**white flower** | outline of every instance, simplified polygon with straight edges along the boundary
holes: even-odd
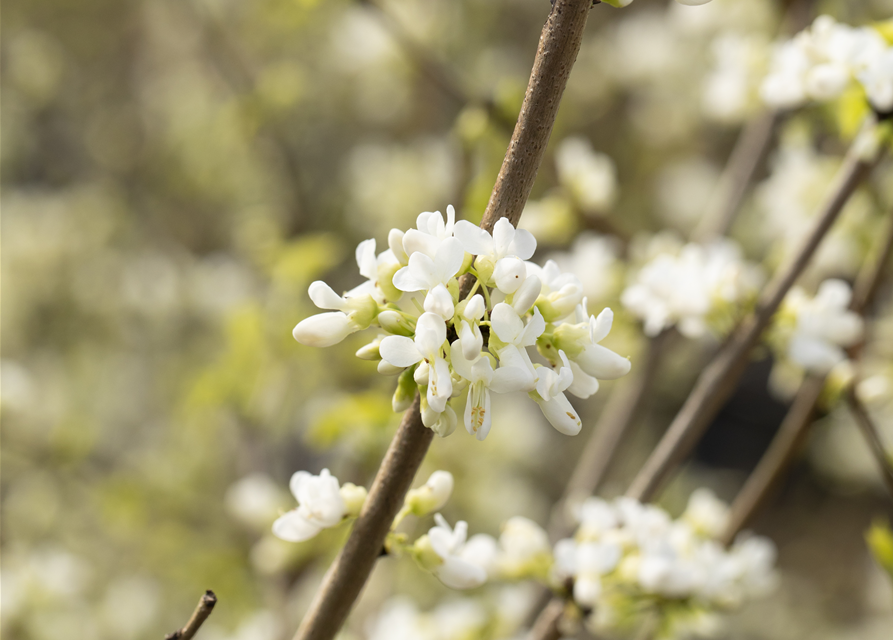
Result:
[[[434,312],[446,320],[450,319],[454,313],[453,299],[446,286],[461,269],[465,254],[459,242],[453,238],[447,238],[439,243],[433,258],[422,252],[416,252],[409,255],[408,265],[397,271],[393,278],[394,287],[402,291],[411,292],[424,290],[428,291],[425,303],[426,310]]]
[[[527,262],[527,268],[528,274],[537,276],[542,284],[541,292],[536,304],[546,322],[553,322],[572,314],[583,298],[583,290],[581,282],[575,275],[568,273],[562,273],[557,264],[554,260],[548,260],[543,267]]]
[[[574,578],[573,596],[576,602],[585,608],[595,608],[602,593],[602,577],[611,572],[618,566],[623,554],[621,547],[615,543],[579,542],[569,539],[558,541],[555,547],[555,573],[559,579]]]
[[[483,345],[483,337],[480,330],[479,323],[485,312],[485,305],[484,298],[479,294],[474,296],[468,301],[460,314],[461,318],[456,329],[464,357],[467,361],[473,361],[480,355]]]
[[[865,89],[869,101],[875,109],[883,113],[893,111],[893,46],[875,57],[858,75],[858,79]]]
[[[610,332],[613,322],[613,311],[607,307],[597,316],[588,316],[587,302],[585,298],[576,310],[576,324],[563,323],[554,331],[553,340],[555,348],[570,354],[574,362],[585,376],[580,378],[586,383],[574,389],[584,398],[598,390],[597,380],[612,380],[626,375],[631,369],[631,362],[599,344]]]
[[[863,323],[860,317],[848,309],[851,293],[849,285],[844,281],[833,279],[822,282],[815,297],[810,300],[801,289],[795,288],[787,295],[782,312],[794,315],[796,324],[787,346],[787,355],[794,362],[813,373],[826,373],[847,358],[843,348],[854,344],[862,338]]]
[[[477,256],[474,265],[483,284],[488,284],[492,280],[500,291],[506,294],[514,293],[523,283],[526,278],[527,270],[523,261],[529,259],[536,249],[536,241],[530,232],[522,229],[517,229],[505,218],[500,218],[494,225],[492,236],[485,230],[466,221],[457,222],[454,230],[455,236],[467,252]]]
[[[566,354],[560,350],[559,355],[563,365],[557,373],[549,367],[541,366],[536,369],[536,375],[535,390],[530,393],[531,398],[535,400],[542,410],[546,418],[555,429],[566,435],[575,435],[579,433],[582,427],[582,422],[577,413],[563,392],[573,383],[573,375]]]
[[[545,329],[545,322],[538,309],[534,309],[533,317],[525,325],[515,309],[506,303],[498,303],[491,312],[491,330],[490,343],[491,351],[495,351],[500,363],[500,367],[509,367],[527,372],[525,384],[521,390],[532,390],[535,383],[535,371],[525,348],[535,345],[537,339]],[[494,340],[493,333],[498,340]]]
[[[399,291],[394,292],[391,280],[394,274],[401,265],[391,248],[376,256],[376,239],[368,239],[358,244],[355,255],[360,274],[368,280],[344,294],[346,298],[356,297],[366,294],[370,295],[380,304],[385,303],[387,299],[394,299],[399,298]]]
[[[416,325],[416,331],[414,339],[402,336],[388,336],[382,340],[379,349],[382,359],[397,367],[408,367],[423,360],[428,364],[427,401],[431,409],[438,413],[443,412],[452,393],[452,384],[449,366],[441,353],[446,337],[446,326],[442,317],[434,313],[426,312],[420,316]]]
[[[422,516],[440,509],[446,504],[453,490],[454,482],[452,474],[447,471],[439,470],[433,473],[424,485],[408,492],[403,504],[416,516]]]
[[[558,147],[555,157],[558,179],[571,193],[574,199],[578,201],[586,212],[603,212],[612,206],[616,197],[617,180],[615,164],[608,155],[594,152],[589,141],[583,138],[571,137],[562,141]]]
[[[433,260],[442,242],[452,237],[455,223],[455,211],[451,204],[447,209],[447,218],[445,223],[441,212],[422,212],[417,219],[417,229],[410,229],[402,237],[403,248],[406,255],[410,257],[419,251]]]
[[[435,515],[436,526],[430,529],[427,535],[430,546],[440,559],[440,563],[431,568],[432,572],[448,587],[456,589],[466,589],[478,587],[485,583],[488,577],[487,565],[492,562],[496,547],[496,543],[491,537],[480,534],[467,541],[467,522],[458,521],[454,530],[440,514]]]
[[[345,502],[341,494],[338,479],[331,475],[328,469],[323,469],[317,477],[305,471],[296,472],[292,477],[289,485],[292,493],[298,501],[299,507],[284,514],[275,521],[272,528],[274,535],[286,541],[299,542],[307,540],[318,534],[322,529],[333,527],[340,523],[347,513]]]
[[[496,562],[500,572],[510,578],[520,578],[529,575],[535,575],[547,566],[551,559],[551,552],[547,533],[538,524],[527,518],[516,516],[511,518],[503,525],[499,540],[499,552]]]
[[[352,333],[368,328],[376,317],[378,306],[373,297],[367,293],[352,297],[338,295],[323,281],[314,281],[309,288],[309,295],[316,306],[323,309],[337,309],[338,311],[314,315],[303,320],[293,329],[293,336],[299,342],[307,346],[324,347],[335,345]]]
[[[711,538],[718,537],[725,529],[728,519],[728,507],[723,501],[719,500],[711,490],[706,488],[699,488],[691,494],[687,507],[682,517],[698,534]]]
[[[464,420],[467,431],[479,440],[485,439],[491,427],[492,421],[490,409],[490,392],[503,393],[523,390],[529,383],[529,370],[520,362],[509,360],[494,371],[490,356],[479,353],[474,362],[465,358],[459,339],[451,345],[451,360],[454,371],[470,383],[464,416]]]

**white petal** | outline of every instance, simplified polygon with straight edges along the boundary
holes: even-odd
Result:
[[[272,527],[273,534],[281,539],[291,542],[301,542],[312,538],[318,534],[323,528],[307,520],[298,513],[298,510],[293,510],[277,518]]]
[[[346,304],[344,299],[332,290],[330,286],[322,281],[314,281],[309,288],[309,296],[316,306],[322,309],[333,309],[342,310]]]
[[[468,302],[462,315],[468,320],[479,320],[483,317],[485,309],[485,302],[483,296],[479,294],[475,294]]]
[[[515,391],[530,391],[534,389],[536,377],[528,360],[517,347],[510,345],[499,352],[499,368],[495,370],[490,386],[493,391],[499,393],[505,393]]]
[[[415,343],[418,350],[425,357],[429,360],[433,359],[438,355],[443,344],[446,339],[446,325],[442,317],[434,313],[426,312],[419,317],[416,327]]]
[[[519,341],[519,344],[525,346],[531,346],[536,343],[536,339],[545,331],[545,321],[538,308],[534,308],[533,315],[527,324]]]
[[[542,289],[542,284],[539,278],[535,275],[529,275],[529,271],[526,279],[519,289],[515,293],[511,305],[519,315],[524,315],[534,304],[539,296]]]
[[[524,229],[516,229],[513,240],[509,248],[510,255],[514,255],[523,260],[527,260],[531,258],[536,249],[536,241],[534,236],[528,231]]]
[[[505,303],[500,303],[495,306],[491,313],[491,327],[502,342],[513,343],[524,330],[524,325],[516,311],[509,305]]]
[[[380,345],[379,349],[382,359],[397,367],[407,367],[420,361],[423,356],[416,347],[415,342],[410,338],[402,336],[388,336],[383,339]]]
[[[474,255],[486,255],[492,250],[493,244],[493,240],[490,234],[478,226],[471,223],[465,220],[461,220],[455,223],[454,230],[454,236],[458,240],[465,251]]]
[[[465,426],[468,433],[475,436],[477,440],[483,441],[489,433],[492,423],[490,405],[490,395],[485,386],[481,395],[480,402],[475,402],[473,397],[474,393],[474,384],[469,389],[469,393],[466,402],[464,417]]]
[[[376,243],[375,239],[368,239],[360,243],[357,247],[355,254],[360,274],[370,280],[375,280],[377,276]]]
[[[435,313],[446,321],[453,317],[455,309],[452,297],[446,288],[443,284],[437,284],[434,288],[429,291],[425,299],[424,306],[425,311]]]
[[[433,259],[440,243],[439,239],[429,234],[414,229],[410,229],[403,235],[403,245],[404,251],[410,258],[417,253],[421,253],[427,255]]]
[[[289,484],[290,490],[296,500],[300,501],[299,495],[301,485],[308,479],[314,477],[308,471],[298,471],[292,475]]]
[[[445,586],[455,589],[468,589],[477,587],[483,585],[487,579],[487,574],[484,568],[462,559],[454,556],[450,556],[444,560],[444,564],[435,569],[435,574]]]
[[[461,320],[459,328],[459,340],[461,344],[463,357],[467,361],[473,361],[481,354],[483,346],[483,337],[479,328],[476,324],[473,328],[466,320]]]
[[[422,253],[413,253],[409,258],[409,265],[397,271],[393,278],[393,283],[396,288],[402,291],[409,292],[429,289],[436,284],[435,269],[434,261],[426,255]]]
[[[788,350],[788,354],[791,360],[808,370],[817,373],[827,373],[837,364],[845,360],[847,356],[842,349],[836,345],[820,340],[805,336],[795,335],[791,341]]]
[[[554,428],[565,435],[577,435],[580,431],[582,427],[582,423],[577,413],[566,397],[562,392],[549,400],[539,400],[537,401],[547,419]]]
[[[599,388],[599,383],[597,379],[585,373],[575,362],[571,362],[570,367],[573,374],[573,382],[567,389],[568,392],[577,397],[583,399],[589,398],[597,392]]]
[[[498,545],[496,540],[492,536],[485,534],[476,534],[469,539],[458,554],[461,558],[483,568],[483,569],[489,573],[498,553]]]
[[[454,238],[448,238],[441,243],[437,251],[435,259],[435,272],[437,281],[445,284],[450,279],[458,273],[464,261],[465,252],[458,240]]]
[[[605,308],[598,316],[590,321],[590,339],[593,344],[598,343],[606,337],[611,331],[614,315],[610,308]]]
[[[434,362],[429,372],[429,381],[427,393],[428,402],[431,409],[439,413],[445,410],[447,402],[452,394],[452,382],[448,363],[443,359],[438,357]]]
[[[395,258],[400,264],[405,266],[408,262],[408,257],[403,246],[404,232],[395,228],[390,230],[388,237],[388,245]]]
[[[357,329],[344,312],[334,311],[308,317],[299,323],[293,330],[293,337],[300,343],[306,346],[321,347],[328,347],[340,342]]]
[[[500,218],[495,224],[493,229],[494,255],[497,259],[503,258],[508,254],[509,248],[515,236],[515,228],[507,218]]]
[[[629,360],[598,344],[585,346],[582,352],[575,360],[582,370],[588,374],[600,380],[613,380],[625,375],[631,370],[631,364]]]
[[[464,357],[461,339],[455,341],[451,344],[450,353],[451,362],[453,369],[458,375],[471,382],[472,376],[472,370],[471,363],[474,359],[468,359]]]
[[[526,268],[524,262],[517,258],[507,257],[499,260],[496,264],[493,275],[494,282],[499,290],[506,294],[510,294],[516,292],[523,284],[526,278]]]

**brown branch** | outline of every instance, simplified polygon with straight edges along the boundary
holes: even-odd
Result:
[[[417,393],[414,402],[406,412],[382,462],[362,510],[347,541],[327,573],[295,636],[296,640],[320,640],[333,638],[339,631],[366,582],[381,551],[385,538],[433,438],[434,432],[422,424],[420,410],[420,398]]]
[[[488,232],[499,218],[506,216],[516,227],[528,198],[550,137],[561,98],[564,92],[571,69],[577,57],[592,0],[556,0],[542,32],[532,72],[516,126],[481,225]]]
[[[201,597],[195,610],[185,626],[178,630],[165,636],[165,640],[188,640],[194,637],[198,630],[210,615],[214,608],[217,602],[217,598],[213,591],[208,590]]]
[[[748,122],[740,133],[723,171],[707,205],[704,215],[692,234],[692,238],[700,243],[728,234],[755,173],[770,147],[779,117],[776,112],[767,110],[762,112]]]
[[[889,495],[893,498],[893,467],[877,429],[868,412],[856,395],[855,388],[851,386],[847,394],[847,403],[871,451],[872,455],[877,463]]]
[[[370,490],[367,500],[346,544],[329,570],[295,636],[295,640],[331,640],[342,626],[370,574],[391,524],[431,443],[433,432],[421,423],[419,395],[407,410]],[[498,217],[508,217],[514,226],[518,222],[544,151],[570,71],[579,50],[590,0],[557,0],[543,29],[530,81],[515,131],[491,198],[491,203],[504,203],[498,207],[488,207],[481,226],[491,232]],[[530,145],[530,151],[522,152],[526,145]]]
[[[644,502],[652,499],[672,472],[688,454],[734,389],[746,367],[749,354],[790,288],[806,267],[821,241],[836,219],[844,205],[857,187],[868,174],[875,161],[861,158],[854,145],[834,181],[812,229],[792,258],[780,269],[764,289],[753,314],[740,324],[699,377],[691,393],[659,443],[640,471],[627,492],[628,496]]]
[[[816,403],[824,387],[825,375],[812,375],[807,377],[801,385],[790,408],[769,447],[737,495],[730,508],[729,522],[719,540],[724,544],[728,545],[766,500],[772,488],[787,468],[799,446],[813,418]]]
[[[560,629],[560,624],[566,605],[565,599],[559,597],[554,597],[544,609],[528,633],[528,640],[559,640],[562,636]]]

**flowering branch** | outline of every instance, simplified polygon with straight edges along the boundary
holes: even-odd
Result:
[[[202,595],[196,608],[186,625],[182,628],[166,636],[164,640],[188,640],[194,637],[199,628],[210,615],[214,608],[217,602],[217,598],[213,591],[209,590]]]
[[[872,158],[866,158],[861,135],[853,145],[835,179],[829,195],[816,218],[815,225],[796,253],[776,274],[759,299],[754,313],[740,324],[698,379],[691,393],[659,443],[640,471],[627,492],[628,496],[642,501],[652,499],[671,473],[690,451],[732,392],[746,367],[748,355],[789,290],[808,264],[821,241],[836,219],[846,202],[874,165],[878,152],[871,153]]]
[[[295,636],[295,640],[331,640],[342,626],[367,579],[381,550],[387,534],[431,442],[434,432],[422,424],[421,398],[417,395],[405,414],[347,542],[328,572]],[[518,222],[543,155],[569,74],[578,53],[591,0],[557,0],[544,27],[529,84],[512,140],[481,225],[486,231],[492,231],[499,218],[506,217],[514,226]],[[465,277],[461,300],[473,286],[472,279]]]

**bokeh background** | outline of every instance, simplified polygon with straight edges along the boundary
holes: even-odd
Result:
[[[346,532],[342,526],[299,546],[273,539],[269,525],[280,511],[295,506],[286,484],[294,470],[330,468],[341,481],[369,484],[398,421],[389,404],[393,379],[375,375],[374,364],[353,358],[362,336],[325,351],[302,347],[289,334],[295,323],[313,311],[306,286],[319,277],[344,291],[358,282],[352,252],[359,241],[413,225],[417,213],[454,204],[463,218],[480,221],[520,104],[548,4],[546,0],[132,0],[6,0],[2,28],[2,484],[0,619],[7,640],[160,638],[183,623],[203,589],[212,588],[221,601],[200,636],[208,640],[272,640],[289,637]],[[635,358],[642,346],[641,329],[617,302],[623,283],[660,231],[684,238],[697,224],[743,122],[758,111],[755,88],[774,38],[824,11],[855,26],[893,16],[892,0],[805,1],[721,0],[693,9],[662,0],[638,0],[625,10],[595,7],[523,225],[537,233],[540,259],[557,256],[581,275],[593,306],[613,306],[619,317],[607,346]],[[863,535],[875,517],[890,513],[868,453],[843,411],[833,410],[816,425],[805,452],[753,528],[778,542],[783,580],[777,596],[751,605],[733,618],[728,638],[889,638],[893,624],[893,588],[869,555]],[[421,475],[442,467],[455,474],[458,489],[444,513],[491,534],[511,515],[525,515],[544,525],[613,382],[588,401],[579,403],[585,430],[576,440],[556,433],[530,406],[507,399],[495,407],[492,434],[480,443],[461,431],[434,443]],[[815,208],[845,149],[846,116],[816,109],[786,120],[733,231],[753,259],[777,265],[786,238]],[[784,380],[769,383],[772,364],[757,361],[690,463],[663,498],[677,513],[693,487],[705,484],[729,500],[766,446],[785,411]],[[677,409],[716,342],[708,340],[677,343],[602,494],[619,494]],[[829,275],[852,279],[893,197],[888,164],[848,207],[822,258],[803,280],[807,285]],[[382,561],[351,622],[349,638],[362,638],[375,611],[393,594],[408,594],[425,609],[454,595],[406,559]],[[604,166],[600,197],[582,201],[561,177],[555,151],[570,139]],[[890,286],[881,294],[871,353],[881,369],[893,359]],[[526,596],[522,589],[484,591],[482,599],[509,614]],[[721,65],[738,70],[738,90],[713,86]],[[893,409],[880,419],[889,431]]]

